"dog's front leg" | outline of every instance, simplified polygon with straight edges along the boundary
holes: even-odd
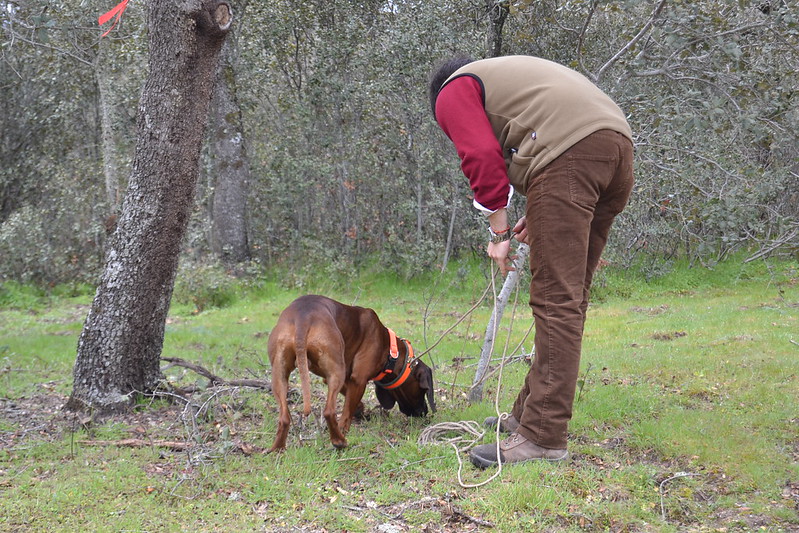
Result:
[[[368,381],[359,381],[350,379],[347,383],[343,410],[338,422],[338,426],[343,434],[347,433],[350,427],[353,418],[360,409],[363,409],[362,400]]]

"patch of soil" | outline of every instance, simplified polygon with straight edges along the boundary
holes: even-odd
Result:
[[[631,308],[631,311],[638,313],[645,314],[649,316],[656,316],[661,314],[669,310],[669,306],[664,304],[654,307],[645,307],[635,306]]]
[[[655,333],[651,335],[651,339],[662,341],[670,341],[679,338],[687,336],[687,333],[683,331],[674,331],[676,332],[662,333]]]
[[[13,429],[0,432],[0,449],[14,448],[31,439],[41,440],[50,442],[62,439],[65,432],[75,432],[90,423],[88,419],[63,409],[68,397],[53,393],[13,399],[0,398],[0,421]],[[155,433],[159,434],[167,432],[179,419],[181,407],[173,404],[161,404],[156,407],[144,409],[114,416],[111,420],[129,427],[132,434],[140,436]]]
[[[0,449],[17,447],[24,440],[34,437],[38,439],[51,440],[60,439],[66,418],[62,410],[62,408],[68,397],[55,394],[44,394],[35,396],[12,399],[0,398],[0,421],[16,429],[0,432]]]

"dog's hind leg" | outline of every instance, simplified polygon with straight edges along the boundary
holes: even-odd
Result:
[[[323,377],[328,387],[326,400],[323,413],[328,428],[331,441],[336,448],[343,448],[347,446],[347,441],[340,429],[337,418],[337,403],[339,391],[344,387],[347,373],[345,361],[345,343],[338,328],[333,321],[325,322],[318,320],[308,335],[307,346],[309,358],[313,363],[313,372]]]
[[[327,398],[323,414],[328,427],[332,444],[337,448],[343,448],[347,446],[346,438],[340,429],[337,417],[337,406],[338,392],[343,384],[344,380],[344,373],[343,369],[337,370],[327,376],[328,389]]]
[[[291,422],[291,418],[287,400],[288,388],[288,377],[293,369],[291,367],[287,369],[273,366],[272,371],[272,390],[278,404],[279,410],[278,426],[276,436],[273,444],[267,453],[275,451],[281,451],[285,449],[288,432]]]

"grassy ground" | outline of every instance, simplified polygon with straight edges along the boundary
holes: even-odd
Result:
[[[603,271],[599,276],[586,330],[580,385],[570,437],[571,460],[564,464],[526,464],[504,468],[499,477],[478,488],[463,488],[458,481],[458,458],[450,445],[419,445],[421,430],[439,422],[477,420],[494,413],[495,396],[507,410],[526,371],[531,340],[522,341],[531,321],[523,293],[508,307],[497,344],[495,366],[503,355],[511,356],[499,383],[496,375],[487,382],[482,403],[469,404],[466,400],[491,307],[490,297],[443,339],[424,359],[435,366],[437,413],[425,420],[409,420],[396,411],[381,412],[370,390],[365,398],[369,416],[351,429],[348,449],[334,451],[324,430],[311,420],[301,431],[292,426],[288,450],[279,456],[263,454],[274,436],[276,406],[269,392],[245,388],[205,387],[207,381],[185,367],[166,368],[165,374],[175,386],[201,385],[188,404],[176,398],[143,399],[131,413],[97,425],[60,410],[70,389],[76,342],[92,296],[84,291],[44,297],[23,287],[5,287],[4,308],[0,312],[0,530],[5,531],[554,531],[798,531],[799,525],[799,274],[795,262],[773,265],[728,263],[711,271],[681,268],[666,278],[646,281],[626,272]],[[424,352],[478,300],[488,282],[478,269],[463,268],[443,276],[408,282],[367,275],[343,287],[326,281],[291,289],[265,281],[228,305],[195,313],[192,305],[175,305],[168,321],[164,355],[196,362],[222,377],[268,377],[266,338],[280,311],[297,295],[313,291],[376,309],[384,322]],[[476,471],[467,461],[462,474],[465,484],[487,480],[495,471]],[[321,406],[323,383],[314,379],[315,406]]]

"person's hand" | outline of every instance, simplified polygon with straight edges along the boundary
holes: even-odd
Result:
[[[528,238],[527,226],[526,221],[526,217],[521,217],[512,229],[515,235],[515,239],[519,242],[529,245]]]
[[[510,248],[510,240],[497,243],[493,243],[489,242],[487,249],[487,254],[498,266],[503,277],[510,271],[515,271],[513,261],[517,256],[509,256]]]

